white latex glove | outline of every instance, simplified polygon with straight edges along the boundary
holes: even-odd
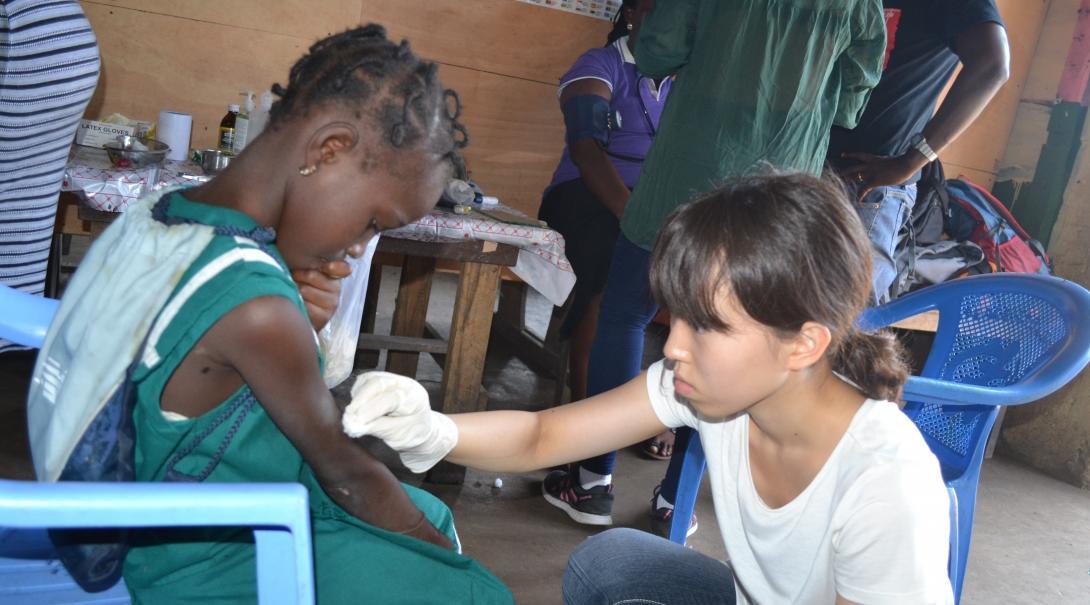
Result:
[[[345,410],[342,419],[343,430],[352,438],[370,434],[380,439],[397,452],[403,463],[415,473],[421,473],[429,469],[445,457],[456,445],[458,438],[458,428],[449,417],[431,410],[428,394],[422,385],[411,378],[387,372],[370,372],[359,375],[351,389],[352,400]]]

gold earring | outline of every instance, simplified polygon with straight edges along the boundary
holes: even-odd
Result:
[[[313,164],[312,165],[301,167],[298,170],[299,174],[305,177],[313,174],[318,170],[317,165]]]

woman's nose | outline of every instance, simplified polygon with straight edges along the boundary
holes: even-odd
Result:
[[[669,359],[676,361],[688,361],[690,357],[690,348],[692,329],[687,323],[674,317],[671,321],[670,332],[663,349],[664,356]]]

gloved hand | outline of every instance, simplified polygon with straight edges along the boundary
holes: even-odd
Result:
[[[358,377],[351,389],[352,401],[345,410],[342,419],[343,430],[352,438],[373,434],[397,452],[403,463],[415,473],[421,473],[431,468],[453,449],[458,439],[458,428],[449,417],[431,410],[427,392],[421,384],[411,378],[387,372],[367,372]]]

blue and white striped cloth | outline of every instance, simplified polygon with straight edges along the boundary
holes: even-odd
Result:
[[[79,121],[94,91],[98,79],[100,62],[96,38],[78,2],[74,0],[0,0],[0,282],[17,289],[39,295],[43,294],[47,262],[54,228],[58,197],[67,158]],[[0,339],[0,352],[15,347]]]

